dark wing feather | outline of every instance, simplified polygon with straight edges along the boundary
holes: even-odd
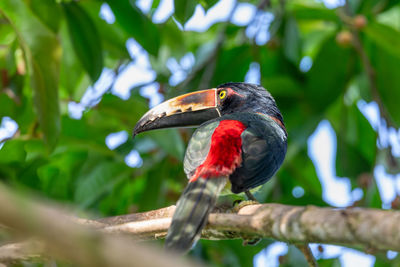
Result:
[[[247,116],[240,118],[246,121],[248,127],[242,134],[242,165],[230,177],[232,185],[232,192],[239,193],[253,188],[263,184],[269,180],[279,168],[286,152],[286,136],[282,129],[271,119],[258,115],[256,119],[252,116]]]

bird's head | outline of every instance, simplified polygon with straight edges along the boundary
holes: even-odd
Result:
[[[178,127],[193,127],[198,126],[204,122],[224,115],[239,112],[247,112],[260,113],[268,115],[279,121],[283,126],[283,118],[271,94],[261,86],[248,83],[225,83],[216,88],[188,93],[168,100],[158,105],[150,110],[139,120],[134,129],[134,135],[146,131],[156,129]]]

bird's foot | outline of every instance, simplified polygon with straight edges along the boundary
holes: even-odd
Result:
[[[253,205],[260,204],[258,201],[250,200],[244,200],[246,201],[240,200],[238,200],[233,203],[234,207],[231,209],[233,213],[237,213],[244,207],[249,205]]]

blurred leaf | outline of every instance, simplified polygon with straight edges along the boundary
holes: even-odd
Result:
[[[93,83],[99,78],[103,68],[103,59],[101,43],[101,39],[93,22],[87,13],[82,9],[78,3],[74,2],[70,2],[68,3],[63,3],[63,9],[67,20],[70,37],[76,54],[82,65],[89,75]]]
[[[284,39],[283,47],[285,56],[293,63],[296,65],[300,62],[300,53],[301,49],[300,38],[296,21],[293,17],[289,17],[286,21]]]
[[[60,73],[60,85],[61,89],[65,90],[66,95],[73,100],[79,100],[78,96],[75,99],[75,93],[80,83],[79,82],[86,75],[82,65],[77,55],[74,51],[72,41],[69,37],[67,28],[65,22],[61,27],[60,34],[61,38],[61,42],[63,50]]]
[[[165,151],[170,155],[181,161],[183,160],[184,153],[185,151],[185,147],[181,137],[177,129],[163,129],[161,130],[157,130],[149,132],[147,135],[151,136],[151,137],[157,145],[158,145]]]
[[[238,46],[230,49],[223,49],[220,54],[213,74],[211,83],[214,86],[224,83],[228,81],[243,81],[246,74],[249,68],[251,61],[250,48],[247,44],[242,46]],[[212,66],[206,66],[205,71],[206,72]]]
[[[73,200],[73,193],[75,184],[75,180],[77,179],[76,171],[84,164],[87,159],[87,151],[71,151],[67,153],[63,152],[59,153],[55,152],[52,156],[50,162],[39,167],[37,171],[39,179],[41,183],[41,189],[47,196],[58,199],[69,200]]]
[[[376,43],[378,46],[397,57],[400,58],[400,32],[388,26],[378,23],[372,22],[367,24],[366,28],[364,30],[365,34],[369,37],[369,39]]]
[[[382,44],[382,40],[378,41],[375,39],[370,39],[368,38],[366,43],[367,51],[371,60],[371,63],[375,70],[377,89],[381,99],[395,125],[400,125],[400,107],[397,100],[400,99],[400,90],[396,90],[395,88],[400,88],[400,70],[399,66],[400,56],[399,54],[387,49],[386,45]]]
[[[118,1],[108,0],[107,2],[111,8],[115,15],[117,21],[125,31],[129,34],[146,50],[152,55],[157,56],[160,44],[160,38],[158,30],[156,26],[152,23],[150,19],[143,14],[136,6],[137,5],[133,5],[128,1]]]
[[[4,117],[5,116],[14,117],[15,112],[17,108],[16,104],[8,95],[4,93],[0,93],[0,108],[1,106],[0,113],[0,118]]]
[[[296,19],[301,20],[321,20],[334,21],[338,21],[339,19],[337,15],[336,14],[335,10],[331,9],[315,7],[299,4],[295,4],[291,9],[293,15]]]
[[[6,142],[5,142],[3,146],[0,150],[0,163],[3,164],[8,164],[14,162],[22,162],[24,161],[26,157],[26,153],[24,149],[24,146],[25,142],[21,140],[10,140]]]
[[[337,136],[336,170],[336,175],[343,177],[349,177],[353,179],[353,182],[361,173],[369,173],[373,171],[376,154],[376,133],[373,129],[368,121],[360,111],[356,105],[346,106],[338,101],[336,109],[332,109],[331,116],[329,117]]]
[[[307,100],[315,112],[320,112],[325,109],[336,100],[339,95],[343,92],[354,70],[354,59],[352,55],[353,51],[351,49],[339,47],[333,37],[331,37],[325,41],[316,57],[312,67],[307,74],[308,77],[306,91]]]
[[[364,0],[360,1],[359,11],[357,12],[369,15],[374,15],[385,11],[397,4],[399,4],[399,0],[384,0],[380,1],[372,0]]]
[[[397,6],[390,9],[385,12],[379,14],[376,18],[377,22],[381,23],[399,31],[400,31],[400,5]]]
[[[107,23],[104,19],[100,18],[99,13],[101,8],[102,2],[84,1],[86,2],[81,2],[81,5],[89,15],[94,23],[97,29],[101,29],[99,33],[102,43],[103,53],[108,53],[105,57],[107,60],[107,55],[111,55],[120,61],[121,60],[131,58],[126,47],[126,42],[129,36],[127,34],[121,27],[116,27],[116,25]]]
[[[293,245],[289,245],[287,255],[284,257],[286,258],[284,263],[280,266],[285,267],[290,267],[294,266],[299,267],[305,267],[309,266],[302,252]]]
[[[60,55],[61,49],[58,41],[55,35],[34,16],[21,0],[5,0],[0,2],[0,8],[2,13],[9,19],[18,35],[20,43],[24,51],[30,71],[31,85],[34,91],[35,106],[38,113],[39,121],[42,130],[44,134],[44,139],[50,150],[54,147],[57,141],[60,129],[59,114],[58,89],[58,82]]]
[[[29,0],[31,1],[26,1],[29,5],[32,10],[37,17],[39,19],[48,27],[55,33],[57,33],[60,25],[60,20],[62,17],[60,6],[53,0]]]
[[[276,201],[287,204],[298,205],[306,205],[310,203],[317,205],[325,206],[326,204],[321,200],[322,193],[322,189],[320,181],[318,178],[314,164],[308,156],[306,150],[302,149],[296,153],[293,157],[287,158],[284,164],[277,174],[279,185],[276,186],[274,190],[280,190],[281,195]],[[297,186],[304,188],[304,194],[301,198],[296,198],[292,195],[292,191]],[[290,150],[287,154],[292,153]],[[291,145],[295,147],[295,144]]]
[[[205,10],[206,11],[213,6],[219,1],[217,0],[200,0],[199,2],[203,7]]]
[[[198,258],[200,259],[207,260],[207,262],[213,264],[210,266],[238,266],[236,267],[245,266],[253,266],[254,262],[254,256],[275,241],[268,239],[262,239],[257,245],[253,246],[243,246],[243,240],[221,240],[217,241],[201,239],[197,244],[191,254],[194,258]]]
[[[75,200],[83,209],[92,206],[102,195],[111,191],[115,186],[115,185],[128,178],[131,169],[123,163],[109,161],[105,158],[91,153],[82,168],[77,175],[77,189],[75,192]]]
[[[106,120],[110,119],[110,123],[114,122],[120,124],[122,122],[128,131],[132,134],[133,127],[138,121],[149,109],[146,99],[139,95],[138,91],[132,91],[131,97],[127,100],[124,100],[114,95],[110,94],[105,94],[102,99],[100,103],[97,105],[97,109],[91,113],[92,121],[96,123],[100,126],[105,123]]]
[[[376,164],[384,166],[386,172],[393,175],[397,175],[400,171],[400,157],[395,157],[397,156],[392,155],[391,147],[389,145],[389,147],[382,149],[377,150],[377,155]]]
[[[183,25],[193,14],[195,10],[197,3],[197,1],[193,0],[174,0],[174,5],[175,11],[174,15],[177,20]]]

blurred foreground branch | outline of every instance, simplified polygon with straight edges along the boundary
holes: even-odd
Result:
[[[159,239],[165,236],[174,210],[174,206],[148,212],[91,220],[73,218],[47,206],[32,203],[17,197],[0,186],[0,223],[16,229],[27,237],[34,236],[44,241],[45,246],[44,254],[54,257],[64,259],[87,266],[153,266],[161,264],[166,267],[168,263],[180,266],[176,261],[156,250],[151,250],[111,234],[120,234],[133,237],[139,240]],[[202,234],[202,238],[213,239],[233,239],[237,238],[250,239],[257,237],[272,238],[277,240],[296,244],[315,243],[336,244],[367,249],[388,250],[400,251],[400,212],[383,210],[354,208],[347,209],[322,208],[311,206],[301,207],[276,204],[257,204],[243,207],[237,214],[231,213],[214,213],[210,215],[208,224]],[[37,258],[37,245],[34,255],[20,255],[26,253],[31,253],[31,248],[25,247],[12,254],[16,260],[30,258]],[[3,245],[0,249],[0,262],[11,261],[3,253],[11,248]]]
[[[169,253],[169,255],[158,249],[140,245],[125,237],[106,234],[94,229],[103,226],[99,222],[78,219],[74,218],[53,205],[40,203],[28,199],[11,192],[7,188],[0,184],[0,223],[13,229],[25,238],[34,238],[38,241],[4,245],[0,249],[0,263],[11,263],[22,260],[35,260],[40,255],[65,260],[73,263],[78,266],[144,266],[192,266],[194,265]],[[90,225],[96,227],[88,227]]]

